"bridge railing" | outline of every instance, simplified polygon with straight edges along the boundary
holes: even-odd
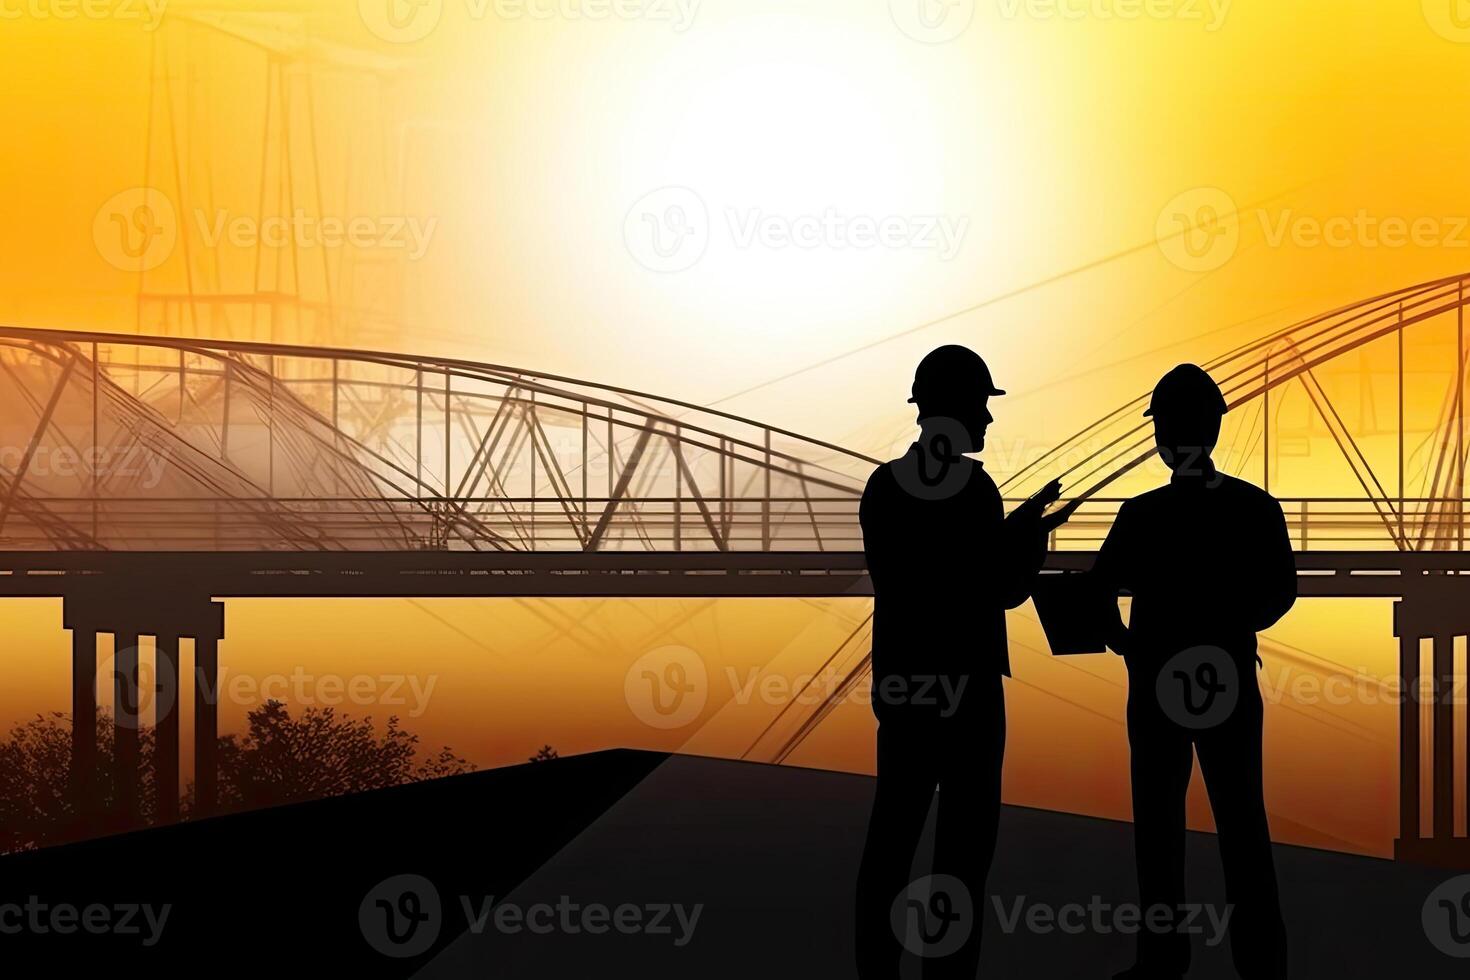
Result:
[[[1407,498],[1385,502],[1360,498],[1279,498],[1293,548],[1298,551],[1441,551],[1464,550],[1470,513],[1465,499]],[[1070,521],[1051,536],[1050,547],[1057,551],[1096,551],[1102,544],[1126,498],[1090,498],[1081,505]],[[1020,503],[1019,499],[1007,500],[1008,509]]]
[[[366,506],[363,498],[236,498],[228,501],[180,497],[142,499],[51,498],[45,501],[49,519],[71,527],[105,526],[110,551],[367,551],[400,550],[467,551],[476,549],[452,531],[466,509],[472,511],[481,534],[517,544],[512,550],[530,552],[587,552],[585,529],[596,525],[612,501],[608,498],[581,499],[500,497],[463,500],[378,498]],[[686,498],[642,498],[612,511],[598,552],[861,552],[856,498],[705,499],[705,510]],[[53,537],[38,522],[14,520],[6,523],[0,551],[57,551]],[[384,549],[384,540],[398,541],[398,548]],[[289,528],[289,537],[270,529]]]
[[[345,497],[263,497],[222,500],[192,497],[155,497],[144,499],[48,498],[45,503],[48,520],[72,528],[107,527],[109,550],[186,551],[319,550],[382,550],[385,539],[401,542],[397,550],[474,550],[452,530],[467,509],[482,534],[517,544],[515,550],[542,552],[585,552],[585,531],[607,513],[613,498],[487,497],[455,500]],[[770,499],[645,497],[611,510],[600,552],[861,552],[863,543],[856,496],[792,497]],[[1465,550],[1470,505],[1430,498],[1405,499],[1402,511],[1384,512],[1368,500],[1337,498],[1281,498],[1291,545],[1299,552],[1432,552]],[[1051,551],[1092,552],[1102,546],[1124,502],[1122,498],[1086,500],[1069,522],[1050,536]],[[5,551],[55,551],[55,539],[39,521],[12,520],[4,527]]]

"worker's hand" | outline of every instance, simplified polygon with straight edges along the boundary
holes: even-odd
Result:
[[[1016,507],[1012,513],[1012,517],[1018,517],[1022,519],[1040,521],[1045,508],[1059,499],[1061,490],[1061,480],[1053,480],[1044,487],[1037,493]]]
[[[1040,519],[1040,526],[1043,533],[1049,534],[1069,521],[1081,504],[1083,500],[1074,500],[1051,512],[1043,515]]]
[[[1049,483],[1027,502],[1036,501],[1039,507],[1044,508],[1060,499],[1062,484],[1060,479],[1055,479]]]

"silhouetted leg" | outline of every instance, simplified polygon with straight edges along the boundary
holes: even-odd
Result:
[[[970,933],[963,947],[949,956],[925,961],[924,977],[974,980],[978,972],[987,899],[986,884],[996,845],[1002,795],[1002,775],[1006,736],[1006,722],[1003,688],[997,675],[993,692],[971,692],[976,701],[967,707],[965,718],[944,732],[947,754],[939,785],[934,874],[953,875],[966,887],[974,913]]]
[[[1262,764],[1262,707],[1258,692],[1248,686],[1232,720],[1199,740],[1200,764],[1215,817],[1229,905],[1233,908],[1229,928],[1235,968],[1244,980],[1278,980],[1287,974],[1286,940],[1263,793]]]
[[[893,901],[908,887],[913,860],[935,792],[938,768],[936,734],[931,726],[889,721],[879,725],[877,740],[877,774],[875,795],[857,884],[856,905],[856,941],[859,975],[867,980],[896,980],[903,949],[889,919]]]
[[[1168,928],[1141,928],[1138,940],[1138,965],[1168,975],[1187,971],[1191,953],[1188,937],[1174,928],[1185,895],[1184,860],[1186,833],[1186,796],[1193,765],[1193,746],[1188,734],[1165,717],[1156,703],[1152,679],[1140,683],[1131,677],[1128,722],[1135,845],[1140,900],[1146,924],[1150,921],[1150,910],[1162,906],[1168,909]]]

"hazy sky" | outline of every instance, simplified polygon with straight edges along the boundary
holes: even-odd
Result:
[[[633,387],[720,407],[880,455],[908,437],[913,411],[904,404],[914,362],[932,346],[958,340],[982,350],[1011,397],[998,407],[994,446],[1045,447],[1145,389],[1173,362],[1205,359],[1267,330],[1376,293],[1464,270],[1470,255],[1465,99],[1470,86],[1470,32],[1451,17],[1453,0],[1049,0],[460,0],[196,4],[103,3],[78,16],[62,3],[0,4],[0,82],[7,93],[0,259],[0,315],[9,324],[241,337],[449,353]],[[567,604],[537,613],[501,605],[383,603],[353,617],[285,604],[235,604],[225,660],[265,674],[416,662],[443,679],[435,710],[414,721],[429,742],[453,742],[487,764],[511,761],[552,740],[571,750],[610,744],[680,745],[686,735],[641,729],[618,700],[624,669],[667,620],[720,667],[822,657],[849,632],[852,609],[791,604],[745,616],[728,603],[706,612]],[[1040,656],[1021,660],[1016,698],[1023,718],[1008,790],[1016,799],[1116,813],[1123,805],[1118,677],[1076,677]],[[1360,706],[1350,721],[1367,766],[1341,755],[1340,731],[1297,717],[1274,736],[1276,746],[1307,745],[1360,808],[1323,809],[1288,757],[1273,774],[1296,839],[1384,847],[1393,713]],[[1392,668],[1386,605],[1299,612],[1282,627],[1293,642],[1350,667]],[[66,704],[59,611],[37,602],[16,613],[39,654],[0,705],[10,719]],[[1301,493],[1351,492],[1351,476],[1297,394],[1277,408],[1301,423],[1281,478]],[[1393,449],[1369,396],[1392,364],[1379,348],[1323,373],[1375,460]],[[1411,415],[1432,418],[1447,380],[1442,332],[1413,355]],[[860,710],[835,723],[813,762],[862,767],[868,721]],[[1062,779],[1052,767],[1058,716],[1093,733],[1100,757]],[[276,320],[237,301],[202,308],[196,297],[283,294]],[[1065,690],[1068,706],[1036,690]]]

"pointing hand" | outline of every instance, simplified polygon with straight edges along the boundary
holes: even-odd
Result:
[[[1055,502],[1060,498],[1062,486],[1060,479],[1055,479],[1049,483],[1030,499],[1038,502],[1042,508]]]
[[[1081,499],[1076,499],[1055,510],[1042,516],[1040,520],[1040,525],[1043,532],[1049,534],[1069,521],[1083,502]]]
[[[1041,520],[1044,509],[1059,498],[1061,489],[1060,480],[1054,480],[1039,491],[1016,507],[1012,515],[1031,520]]]

